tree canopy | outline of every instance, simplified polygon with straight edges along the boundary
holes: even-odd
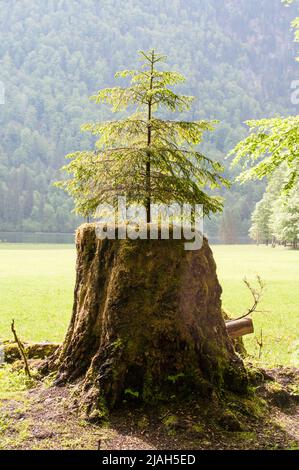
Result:
[[[243,182],[256,178],[261,179],[267,176],[271,176],[283,163],[286,164],[288,172],[285,184],[282,189],[284,192],[288,192],[293,188],[299,180],[299,116],[291,116],[285,119],[281,118],[265,119],[257,121],[246,121],[250,129],[250,135],[238,144],[233,151],[235,155],[234,163],[236,164],[243,160],[247,168],[253,162],[253,167],[244,170],[236,180]]]
[[[281,190],[285,185],[288,178],[288,172],[286,164],[282,164],[275,172],[269,182],[263,197],[256,205],[252,215],[252,222],[250,230],[250,235],[252,239],[259,243],[274,243],[292,244],[293,247],[297,247],[299,239],[299,182],[296,183],[292,189],[290,189],[288,195],[282,194]]]
[[[267,176],[271,177],[276,170],[284,163],[288,171],[285,184],[282,188],[282,192],[288,193],[294,188],[299,180],[299,116],[279,117],[270,119],[252,120],[246,122],[250,129],[250,135],[239,143],[230,154],[235,154],[234,165],[242,162],[245,169],[237,179],[240,183],[253,179],[262,179]],[[299,16],[291,23],[295,30],[295,40],[298,41],[299,37],[298,26],[299,28]],[[282,2],[288,5],[292,4],[294,0],[282,0]],[[248,170],[249,164],[253,165]]]
[[[140,52],[143,62],[138,70],[126,70],[116,73],[116,78],[130,79],[129,86],[108,88],[101,90],[91,99],[98,104],[108,103],[113,112],[133,110],[129,116],[118,120],[86,124],[81,128],[97,136],[96,151],[78,151],[67,156],[73,160],[63,168],[70,174],[71,178],[59,183],[75,200],[77,212],[82,215],[94,215],[99,204],[109,203],[117,205],[117,196],[126,196],[128,203],[142,203],[147,209],[147,221],[151,222],[150,203],[161,203],[168,204],[175,203],[203,204],[204,214],[220,211],[223,206],[219,197],[211,196],[208,192],[209,188],[216,188],[228,183],[220,174],[222,168],[220,164],[208,158],[194,147],[201,143],[203,131],[213,130],[213,122],[163,119],[156,114],[163,109],[173,112],[182,112],[190,109],[193,97],[177,94],[172,87],[184,81],[184,77],[179,73],[160,69],[159,65],[165,61],[166,57],[154,51]]]

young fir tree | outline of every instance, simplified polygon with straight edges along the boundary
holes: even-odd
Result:
[[[183,112],[190,108],[193,98],[175,93],[171,87],[184,81],[184,77],[179,73],[157,69],[159,64],[165,61],[165,57],[152,50],[148,52],[140,52],[143,62],[140,70],[127,70],[117,73],[115,77],[130,78],[130,85],[126,87],[118,87],[103,89],[91,98],[98,104],[105,103],[111,106],[113,113],[135,108],[131,115],[123,119],[100,123],[90,123],[83,126],[82,130],[100,136],[95,151],[76,152],[69,155],[72,161],[63,168],[72,175],[71,179],[59,183],[75,200],[77,212],[84,216],[94,215],[99,204],[117,204],[117,196],[126,196],[128,204],[136,203],[145,205],[147,213],[147,222],[151,221],[151,203],[161,203],[170,204],[174,202],[204,205],[204,214],[220,211],[222,207],[221,199],[208,193],[208,188],[216,188],[228,182],[220,175],[222,168],[220,164],[209,159],[194,147],[201,142],[203,131],[212,131],[214,122],[200,121],[176,121],[159,118],[156,113],[162,109]]]

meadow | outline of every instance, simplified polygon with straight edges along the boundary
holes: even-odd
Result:
[[[281,364],[286,365],[299,365],[299,252],[283,248],[274,248],[264,246],[242,245],[231,246],[215,245],[213,249],[219,279],[223,289],[223,305],[235,318],[251,306],[252,300],[249,292],[242,281],[245,276],[253,284],[258,273],[266,284],[266,291],[262,302],[254,316],[255,334],[244,339],[247,350],[254,361],[258,361],[259,349],[257,341],[263,331],[263,341],[260,362],[265,365]],[[17,329],[21,338],[25,341],[62,341],[68,325],[72,309],[73,291],[75,276],[75,251],[73,245],[49,245],[11,244],[0,243],[0,339],[11,339],[10,320],[15,319]]]

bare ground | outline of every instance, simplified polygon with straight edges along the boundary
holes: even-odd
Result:
[[[265,372],[268,380],[263,380],[254,387],[258,398],[249,400],[245,399],[240,400],[230,394],[219,400],[213,396],[213,408],[208,401],[197,401],[178,406],[177,404],[165,404],[159,408],[136,407],[128,403],[111,415],[109,422],[101,425],[93,425],[80,418],[72,404],[73,387],[49,387],[44,384],[26,391],[11,395],[0,402],[0,422],[1,438],[0,449],[77,449],[128,450],[142,449],[146,450],[179,449],[299,449],[299,398],[298,391],[299,369],[276,368]]]

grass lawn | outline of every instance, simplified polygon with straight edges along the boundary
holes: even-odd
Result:
[[[75,253],[73,245],[54,245],[0,244],[0,338],[11,338],[10,324],[11,319],[15,319],[17,331],[23,340],[42,341],[62,341],[70,318],[72,309],[73,291],[75,275]]]
[[[243,338],[248,352],[256,357],[258,356],[258,347],[256,342],[255,335],[259,338],[262,328],[264,345],[262,351],[261,361],[267,364],[299,365],[299,252],[279,247],[274,249],[270,247],[245,245],[227,246],[212,246],[217,265],[218,276],[223,289],[223,306],[236,317],[247,310],[252,304],[252,298],[242,279],[246,276],[248,280],[254,282],[258,273],[266,284],[265,295],[258,310],[265,310],[265,313],[255,313],[253,317],[255,328],[255,334]]]
[[[62,341],[71,315],[75,269],[75,253],[73,245],[44,245],[0,244],[0,338],[4,339],[11,338],[10,325],[11,319],[15,318],[17,330],[23,340],[40,341]],[[236,317],[251,305],[251,296],[241,280],[246,276],[251,282],[258,273],[266,283],[267,288],[261,308],[267,311],[266,313],[255,313],[254,318],[255,328],[257,337],[263,329],[263,347],[261,361],[270,365],[275,364],[295,365],[299,359],[299,252],[281,248],[246,246],[214,246],[213,249],[218,269],[218,275],[223,288],[223,306]],[[249,353],[257,357],[258,352],[255,337],[252,335],[244,340]]]

